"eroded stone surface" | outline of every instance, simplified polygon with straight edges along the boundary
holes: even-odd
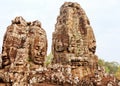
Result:
[[[72,72],[76,76],[80,75],[78,76],[82,77],[92,73],[97,66],[97,56],[95,54],[96,46],[96,42],[92,28],[90,25],[90,23],[84,11],[80,6],[80,5],[76,3],[67,2],[63,4],[60,10],[60,14],[57,19],[57,22],[55,26],[55,32],[53,34],[52,47],[53,57],[54,55],[53,61],[54,65],[55,63],[59,63],[64,65],[68,64],[75,68]],[[81,76],[80,74],[81,72]]]
[[[9,65],[13,63],[16,63],[18,65],[24,64],[24,61],[31,60],[33,63],[43,65],[44,63],[43,64],[46,55],[47,49],[47,40],[45,31],[41,28],[41,23],[39,21],[35,21],[30,23],[31,22],[27,22],[21,17],[17,17],[11,22],[13,23],[9,26],[8,27],[5,35],[4,38],[2,53],[3,66],[5,66]]]
[[[105,74],[104,68],[100,67],[97,65],[98,59],[96,55],[95,54],[96,45],[96,41],[89,21],[85,13],[79,4],[70,2],[65,2],[62,6],[60,10],[60,14],[58,17],[57,22],[55,26],[55,31],[53,34],[52,46],[53,58],[52,64],[47,67],[44,66],[44,63],[47,50],[47,40],[45,31],[41,28],[41,23],[38,21],[31,22],[27,22],[21,17],[17,17],[13,20],[11,25],[9,26],[8,27],[6,33],[4,37],[2,53],[0,56],[0,86],[119,86],[119,83],[114,76]]]
[[[47,52],[47,40],[46,33],[43,28],[42,30],[41,24],[38,20],[31,22],[27,22],[20,16],[18,17],[17,17],[13,20],[11,25],[7,27],[7,30],[5,34],[3,43],[2,52],[0,60],[0,66],[2,69],[0,72],[1,72],[0,76],[1,75],[3,82],[9,83],[11,82],[13,86],[18,86],[17,83],[18,84],[22,84],[20,86],[24,86],[23,84],[29,84],[26,82],[28,82],[27,80],[30,73],[29,72],[38,68],[44,66],[45,56],[46,58]]]

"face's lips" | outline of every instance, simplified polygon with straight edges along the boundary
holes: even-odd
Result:
[[[36,57],[33,59],[34,63],[39,64],[43,64],[43,60],[39,57]]]
[[[9,58],[8,60],[7,58],[3,60],[3,65],[7,65],[10,64]]]

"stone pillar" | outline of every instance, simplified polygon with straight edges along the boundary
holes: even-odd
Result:
[[[79,75],[81,77],[89,74],[94,65],[92,64],[96,64],[97,60],[95,63],[94,60],[95,59],[96,59],[95,53],[96,47],[96,42],[93,31],[90,25],[90,23],[87,16],[86,15],[84,11],[80,6],[79,4],[70,2],[67,2],[63,4],[60,9],[60,14],[57,19],[57,22],[55,26],[55,31],[53,32],[52,47],[52,51],[54,58],[52,63],[54,64],[58,63],[64,65],[71,65],[73,68],[73,72],[78,71],[77,76]],[[82,74],[84,75],[80,75],[80,72]],[[75,67],[75,71],[74,69]],[[73,74],[75,74],[74,72]]]
[[[12,83],[13,86],[15,85],[15,86],[20,83],[21,85],[22,86],[27,85],[28,80],[27,82],[29,76],[32,75],[31,71],[35,71],[40,68],[45,66],[44,65],[45,58],[47,54],[47,38],[46,33],[42,27],[41,28],[41,24],[38,20],[31,22],[27,22],[20,16],[18,17],[17,17],[13,20],[11,25],[7,27],[7,30],[5,34],[2,48],[2,52],[0,60],[0,65],[2,65],[2,72],[0,70],[0,75],[3,76],[7,76],[7,78],[5,77],[3,77],[4,82],[7,83]],[[2,61],[2,64],[1,63]]]

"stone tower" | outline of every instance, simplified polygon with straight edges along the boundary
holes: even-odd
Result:
[[[47,38],[46,33],[43,28],[42,30],[41,24],[38,20],[36,21],[30,22],[26,22],[21,16],[17,17],[13,20],[11,25],[7,27],[7,30],[4,37],[3,43],[2,52],[0,55],[0,86],[119,86],[118,80],[116,80],[114,76],[107,76],[105,73],[103,68],[97,65],[98,63],[98,59],[96,55],[95,56],[96,46],[96,42],[93,31],[90,25],[90,23],[84,11],[80,6],[79,4],[72,2],[65,2],[62,6],[60,10],[60,14],[57,19],[57,22],[55,26],[55,31],[53,34],[52,47],[53,59],[52,64],[48,65],[49,66],[44,66],[45,59],[47,51]]]
[[[7,30],[5,34],[3,42],[2,53],[0,59],[2,60],[1,65],[2,70],[0,70],[0,77],[6,85],[6,83],[12,83],[13,86],[27,86],[28,82],[28,77],[33,74],[32,71],[35,71],[39,69],[40,68],[44,67],[44,64],[45,58],[47,54],[47,38],[46,33],[43,28],[42,30],[41,24],[38,20],[31,22],[27,22],[26,22],[21,16],[17,17],[13,20],[11,25],[7,27]]]
[[[52,47],[52,52],[54,57],[53,60],[53,64],[58,63],[64,65],[70,65],[74,68],[76,69],[72,70],[75,72],[77,67],[77,70],[80,70],[80,69],[85,70],[89,75],[89,73],[92,69],[92,72],[97,66],[97,56],[95,55],[96,47],[96,42],[94,34],[91,26],[89,20],[84,11],[80,6],[79,4],[70,2],[65,2],[60,9],[60,14],[57,19],[57,22],[55,26],[55,31],[53,32]],[[85,66],[84,67],[84,68],[81,67]],[[81,71],[77,72],[79,73]],[[86,69],[85,67],[86,65]]]
[[[17,17],[13,20],[11,25],[9,26],[8,27],[6,33],[4,37],[2,53],[2,58],[3,62],[2,65],[3,67],[13,64],[11,63],[20,64],[24,63],[24,61],[28,61],[28,60],[33,62],[35,64],[43,65],[47,50],[47,40],[45,31],[41,28],[41,23],[38,21],[31,22],[27,22],[20,16],[21,17]]]

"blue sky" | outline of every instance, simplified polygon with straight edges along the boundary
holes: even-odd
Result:
[[[107,61],[116,61],[120,63],[120,40],[120,4],[120,0],[1,0],[0,5],[0,45],[0,49],[1,51],[3,41],[3,37],[5,33],[7,26],[11,24],[11,20],[15,18],[17,16],[23,16],[23,18],[27,21],[32,21],[37,20],[41,21],[42,25],[42,27],[46,30],[47,36],[49,42],[48,53],[49,53],[51,49],[51,45],[52,33],[54,31],[55,27],[56,19],[59,14],[60,9],[59,9],[62,4],[66,1],[78,2],[82,7],[85,11],[90,21],[96,37],[97,43],[97,49],[96,53],[98,56],[98,57],[103,59]]]

